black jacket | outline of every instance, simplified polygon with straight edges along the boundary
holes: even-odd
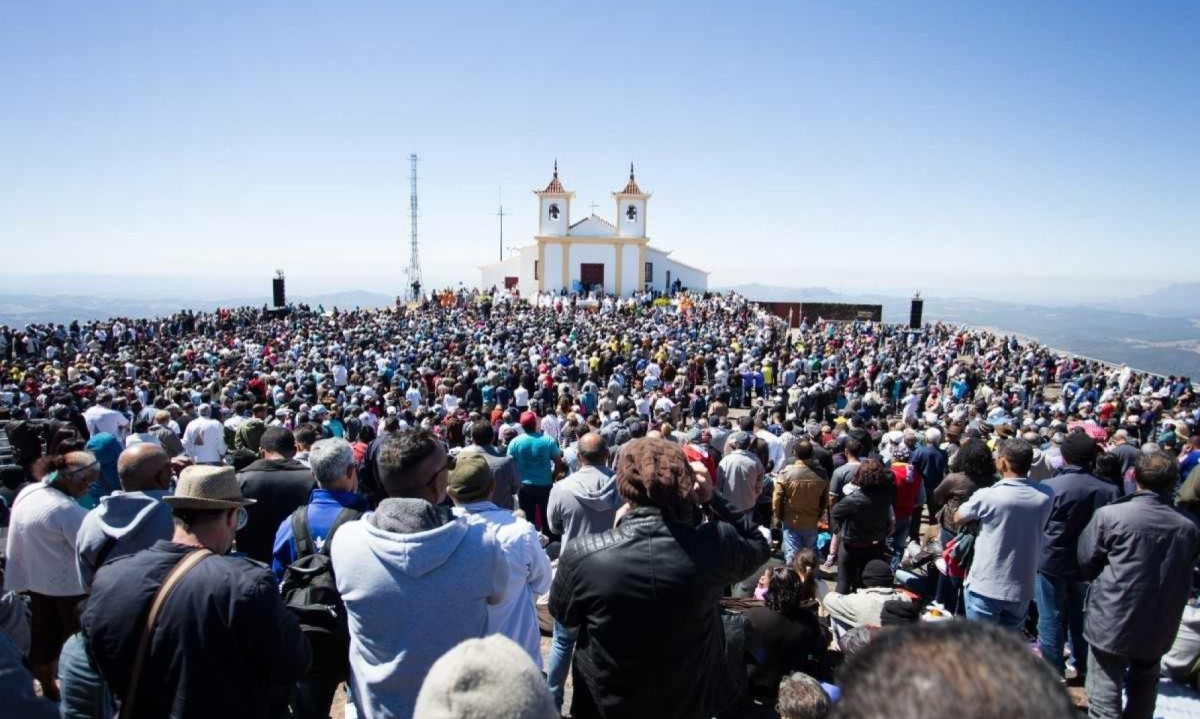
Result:
[[[1193,568],[1200,553],[1200,530],[1192,517],[1171,506],[1154,492],[1136,491],[1097,511],[1078,540],[1078,558],[1084,580],[1092,580],[1085,612],[1084,637],[1091,644],[1101,650],[1143,660],[1157,661],[1172,645],[1190,592]]]
[[[748,514],[734,515],[723,498],[715,495],[711,508],[717,520],[697,525],[665,520],[658,508],[633,508],[613,530],[572,540],[560,560],[548,603],[552,615],[562,624],[579,628],[573,671],[574,685],[573,715],[580,719],[595,717],[713,717],[729,698],[719,600],[725,587],[746,577],[767,561],[769,546]]]
[[[848,543],[857,544],[867,544],[885,541],[889,534],[894,491],[890,485],[872,490],[860,489],[846,496],[835,504],[831,510],[831,518],[837,523],[839,535]]]
[[[1045,528],[1045,537],[1039,571],[1047,576],[1074,581],[1079,580],[1080,574],[1077,553],[1079,537],[1097,510],[1115,500],[1118,494],[1116,487],[1085,472],[1080,466],[1067,465],[1060,469],[1057,474],[1042,483],[1054,490],[1051,513]]]
[[[180,581],[161,610],[139,684],[135,718],[208,719],[247,719],[272,716],[273,709],[285,703],[293,684],[304,676],[311,650],[293,615],[284,607],[272,574],[265,568],[243,557],[210,556],[191,569]],[[81,621],[90,655],[118,698],[124,698],[130,685],[132,667],[152,600],[169,571],[191,548],[161,540],[147,550],[109,561],[97,575]]]
[[[268,564],[272,561],[273,541],[281,522],[301,506],[307,504],[311,492],[317,485],[310,469],[297,460],[258,459],[237,474],[243,496],[257,500],[255,504],[247,507],[248,521],[245,527],[237,533],[237,549],[253,559]]]

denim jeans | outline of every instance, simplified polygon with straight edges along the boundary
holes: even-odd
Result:
[[[966,619],[973,621],[984,621],[993,623],[1016,632],[1020,632],[1024,625],[1028,607],[1026,602],[1000,600],[978,595],[967,589],[965,593]]]
[[[1038,609],[1038,640],[1042,656],[1060,676],[1065,676],[1064,644],[1069,633],[1072,654],[1077,672],[1081,674],[1086,672],[1087,645],[1083,635],[1084,605],[1088,584],[1049,576],[1038,572],[1035,590],[1035,599]]]
[[[1091,719],[1151,719],[1154,714],[1158,688],[1159,660],[1135,660],[1089,647],[1088,668],[1085,686],[1089,704],[1088,715]],[[1126,694],[1126,706],[1122,712],[1122,689]]]
[[[802,549],[815,549],[818,534],[818,530],[793,530],[785,527],[782,533],[784,558],[786,563],[790,564],[795,554]]]
[[[61,692],[60,712],[63,719],[108,719],[115,715],[113,698],[107,685],[92,665],[85,648],[83,634],[76,632],[64,643],[59,660],[59,680]]]
[[[557,708],[561,711],[564,695],[565,682],[569,671],[577,634],[577,630],[568,627],[555,620],[554,624],[552,640],[548,661],[547,678],[548,687]]]
[[[905,518],[897,518],[895,524],[894,530],[889,538],[888,543],[892,553],[891,566],[893,573],[899,565],[908,542],[909,529],[914,517],[912,516]]]

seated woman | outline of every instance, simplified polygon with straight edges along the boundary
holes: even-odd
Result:
[[[809,549],[797,553],[796,564],[809,567],[806,577],[791,567],[770,568],[764,606],[750,609],[743,615],[748,623],[746,649],[749,658],[748,675],[752,694],[771,698],[777,690],[782,677],[797,670],[821,678],[825,676],[825,654],[830,641],[829,631],[818,622],[815,574],[816,557]]]

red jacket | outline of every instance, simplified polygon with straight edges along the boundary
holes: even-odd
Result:
[[[895,495],[893,507],[897,521],[912,516],[917,507],[917,503],[922,483],[918,470],[912,464],[898,463],[893,463],[891,469],[895,478]]]

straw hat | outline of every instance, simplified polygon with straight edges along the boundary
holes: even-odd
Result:
[[[205,466],[196,465],[187,467],[182,471],[174,494],[163,499],[172,508],[191,509],[231,509],[255,504],[255,500],[243,497],[233,467],[223,466]]]

